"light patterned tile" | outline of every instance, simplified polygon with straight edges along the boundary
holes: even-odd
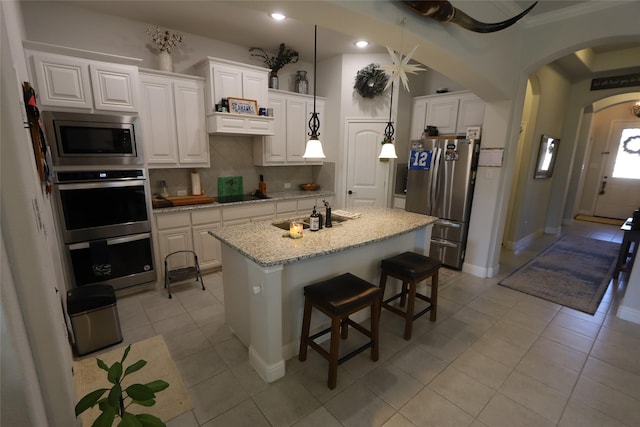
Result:
[[[199,423],[203,424],[213,419],[244,401],[249,399],[248,394],[243,390],[229,371],[225,371],[220,374],[199,383],[187,390],[194,405],[194,413]]]
[[[473,417],[437,393],[427,387],[425,387],[422,391],[407,403],[400,411],[399,413],[415,425],[420,427],[451,426],[462,427],[471,425],[475,417]]]
[[[278,426],[287,426],[296,422],[309,415],[322,405],[312,394],[296,381],[285,377],[277,381],[261,392],[253,396],[252,399],[260,410],[265,416],[271,425]]]
[[[389,419],[382,427],[414,427],[416,426],[412,423],[406,418],[399,413],[397,413]],[[319,425],[318,425],[317,427],[324,427]]]
[[[587,356],[586,354],[557,343],[546,338],[542,337],[537,340],[530,350],[531,354],[536,356],[553,360],[556,365],[578,372],[582,369]]]
[[[228,368],[225,363],[211,347],[176,361],[175,362],[186,388],[191,387],[207,379],[219,374]]]
[[[270,427],[271,425],[253,402],[249,399],[232,408],[228,411],[223,413],[207,423],[202,425],[202,427],[257,427]]]
[[[591,349],[595,341],[593,338],[585,336],[560,326],[551,323],[543,332],[541,335],[555,342],[587,354]]]
[[[562,307],[560,310],[560,313],[569,315],[588,322],[593,323],[597,325],[601,325],[604,321],[606,314],[601,312],[596,311],[596,313],[592,315],[587,313],[566,307]]]
[[[515,367],[526,353],[526,349],[524,349],[499,338],[491,337],[483,337],[471,347],[471,349],[505,365],[509,367]]]
[[[566,396],[569,396],[576,382],[579,375],[577,371],[571,370],[555,364],[553,360],[539,355],[535,353],[528,353],[516,367],[516,371],[526,375],[548,386]]]
[[[528,408],[543,417],[555,423],[559,420],[568,397],[529,377],[518,372],[513,372],[500,389],[500,393]]]
[[[590,357],[585,366],[582,375],[605,385],[613,389],[628,395],[636,399],[640,402],[640,376],[636,374],[629,372],[608,364],[597,359]]]
[[[584,320],[570,315],[563,312],[561,312],[552,320],[552,324],[560,326],[573,331],[580,334],[593,338],[597,337],[600,327],[600,325],[594,323],[588,322]]]
[[[211,348],[211,345],[199,329],[195,329],[186,333],[177,335],[171,334],[164,336],[165,341],[172,357],[176,361],[206,349]]]
[[[391,363],[385,363],[368,374],[363,379],[363,384],[396,410],[400,409],[405,403],[416,395],[424,386],[423,384]]]
[[[310,414],[294,424],[293,423],[293,427],[342,427],[342,424],[324,407],[320,407]],[[250,424],[245,424],[248,426]]]
[[[635,426],[640,425],[640,406],[637,400],[604,385],[585,376],[581,376],[572,395],[571,400],[590,407],[629,426]]]
[[[393,408],[376,395],[364,385],[363,381],[358,381],[345,389],[336,396],[324,404],[325,408],[345,426],[375,426],[382,425],[392,417],[395,412]]]
[[[554,427],[555,423],[543,417],[535,412],[499,393],[497,393],[484,409],[478,417],[481,422],[490,427]]]
[[[428,387],[444,397],[473,416],[477,416],[495,393],[492,389],[451,366],[447,368],[430,383]]]
[[[390,362],[397,366],[402,370],[425,385],[432,381],[447,365],[447,363],[432,355],[420,346],[414,346],[408,348],[404,351],[391,358]]]
[[[468,307],[476,311],[485,315],[489,316],[495,320],[499,319],[505,315],[509,310],[509,306],[504,305],[490,299],[483,297],[478,297],[467,306]]]
[[[532,332],[521,326],[515,322],[507,320],[501,320],[489,329],[485,335],[485,337],[498,338],[508,342],[526,350],[530,348],[533,343],[537,340],[538,334]]]
[[[472,345],[477,339],[474,335],[466,335],[452,338],[434,331],[432,331],[416,339],[415,342],[421,346],[425,350],[436,357],[446,362],[450,362]]]
[[[508,377],[513,369],[482,354],[470,349],[465,352],[456,359],[451,366],[463,372],[485,385],[495,390],[501,386]]]
[[[572,400],[570,400],[566,408],[558,425],[558,427],[573,427],[577,426],[584,427],[626,427],[618,420],[616,420],[590,407]]]
[[[636,375],[640,375],[640,362],[637,351],[629,349],[629,346],[610,344],[597,339],[589,356],[591,356],[609,364],[632,373]]]

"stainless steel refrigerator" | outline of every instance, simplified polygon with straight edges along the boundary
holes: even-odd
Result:
[[[430,248],[430,256],[440,259],[445,266],[461,270],[465,255],[469,220],[475,183],[480,144],[480,140],[424,138],[416,141],[412,141],[408,167],[406,201],[405,210],[438,217],[438,221],[434,224]]]

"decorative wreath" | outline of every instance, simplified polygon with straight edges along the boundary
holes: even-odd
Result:
[[[371,63],[358,71],[355,80],[354,88],[358,93],[360,95],[365,98],[373,98],[383,93],[385,85],[387,84],[388,78],[387,74],[384,71],[380,70],[378,64]]]
[[[629,148],[629,143],[633,142],[634,139],[640,139],[640,136],[632,136],[628,138],[623,142],[623,148],[625,152],[632,154],[640,154],[640,148],[636,150]]]

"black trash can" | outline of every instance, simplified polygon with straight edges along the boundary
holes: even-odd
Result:
[[[111,285],[95,284],[76,288],[67,292],[67,311],[70,317],[75,340],[76,353],[80,356],[123,341],[118,314],[115,292]]]

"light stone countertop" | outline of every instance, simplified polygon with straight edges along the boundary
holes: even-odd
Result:
[[[428,226],[434,223],[438,218],[395,209],[360,207],[350,211],[362,214],[360,218],[347,220],[340,223],[334,222],[333,228],[324,228],[315,232],[305,229],[302,238],[294,239],[288,237],[288,232],[272,225],[275,221],[263,221],[212,229],[208,233],[242,254],[262,267],[292,263],[301,260],[338,252],[384,240]]]
[[[326,191],[322,190],[314,191],[301,191],[291,190],[293,191],[288,191],[268,193],[268,199],[258,199],[234,202],[223,203],[217,202],[202,204],[178,206],[173,207],[157,208],[153,209],[153,214],[160,214],[211,208],[216,207],[233,206],[260,203],[311,198],[315,198],[318,199],[318,206],[322,206],[322,198],[332,197],[336,194],[332,191]]]

